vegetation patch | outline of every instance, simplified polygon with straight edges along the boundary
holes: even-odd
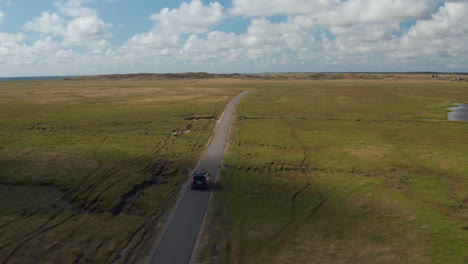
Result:
[[[445,107],[456,101],[468,101],[466,84],[409,80],[401,81],[373,81],[339,80],[335,81],[258,83],[256,92],[251,93],[239,104],[238,115],[220,181],[224,191],[216,193],[199,256],[199,263],[465,263],[468,259],[465,247],[468,242],[466,230],[468,186],[468,139],[466,135],[468,123],[432,120],[446,120]]]
[[[187,173],[196,163],[200,154],[205,148],[215,123],[229,100],[242,90],[236,87],[223,87],[217,84],[201,83],[182,85],[174,81],[132,80],[83,80],[29,81],[0,83],[1,96],[0,101],[0,184],[0,263],[125,263],[137,261],[144,255],[158,231],[159,223],[172,206],[181,186],[187,180]],[[191,132],[173,136],[173,131],[185,131]]]
[[[455,102],[468,102],[466,83],[445,81],[422,75],[344,75],[300,74],[269,76],[207,76],[203,74],[187,74],[183,77],[142,75],[89,77],[69,80],[12,82],[0,83],[0,222],[0,263],[132,263],[141,259],[184,183],[206,146],[216,121],[230,99],[244,90],[252,90],[239,104],[231,141],[215,196],[199,260],[203,263],[463,263],[468,259],[465,251],[468,213],[468,148],[466,122],[446,122],[447,108]]]

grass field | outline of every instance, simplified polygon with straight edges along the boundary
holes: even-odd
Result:
[[[246,88],[253,90],[239,105],[238,115],[220,181],[223,191],[215,194],[199,257],[199,263],[453,263],[468,263],[468,225],[468,122],[446,122],[446,108],[455,102],[468,103],[468,84],[426,80],[397,80],[275,81],[247,84]]]
[[[0,253],[0,263],[134,263],[144,255],[185,180],[207,144],[216,120],[230,99],[244,90],[252,90],[240,103],[219,185],[222,191],[215,193],[199,258],[202,263],[467,263],[468,257],[464,246],[468,243],[468,123],[446,121],[446,109],[451,103],[468,103],[468,85],[424,76],[382,75],[283,75],[273,78],[234,76],[230,79],[199,79],[197,74],[182,78],[165,79],[158,76],[129,76],[93,77],[75,80],[8,82],[0,83]]]
[[[7,82],[0,85],[0,263],[94,263],[133,262],[140,257],[150,238],[154,238],[155,228],[176,199],[181,185],[205,148],[215,123],[227,102],[241,91],[237,88],[223,87],[220,83],[200,82],[196,80],[181,81],[175,80],[103,80],[67,80]]]

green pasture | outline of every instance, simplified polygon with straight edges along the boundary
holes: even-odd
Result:
[[[199,257],[199,263],[465,263],[468,259],[466,248],[468,240],[468,122],[446,122],[446,108],[455,102],[468,103],[468,84],[434,81],[379,81],[341,80],[336,81],[312,81],[266,82],[251,84],[253,91],[243,99],[238,108],[238,114],[219,183],[223,191],[215,193]]]
[[[169,81],[127,80],[114,81],[104,80],[57,80],[49,81],[0,82],[0,233],[0,263],[112,263],[116,260],[126,264],[140,258],[150,239],[154,238],[161,218],[172,206],[182,184],[205,148],[216,120],[224,109],[225,104],[242,90],[209,83]]]
[[[420,78],[311,80],[278,79],[272,80],[234,79],[112,80],[98,79],[10,82],[0,83],[0,251],[0,263],[134,263],[145,254],[187,177],[207,145],[216,121],[228,101],[243,90],[252,90],[239,104],[228,150],[209,216],[199,258],[200,263],[466,263],[468,259],[465,248],[468,243],[468,123],[446,121],[447,108],[453,103],[468,103],[468,84]]]

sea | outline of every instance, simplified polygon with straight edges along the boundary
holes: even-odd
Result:
[[[31,76],[29,77],[0,77],[0,82],[17,81],[22,81],[41,80],[52,80],[77,77],[83,77],[81,76]]]

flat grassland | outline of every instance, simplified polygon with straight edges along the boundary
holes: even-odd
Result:
[[[198,259],[202,263],[468,263],[468,225],[468,122],[446,122],[446,109],[453,103],[468,103],[468,84],[433,80],[428,75],[426,79],[368,80],[268,81],[246,84],[245,87],[253,91],[244,98],[238,108],[238,114],[219,183],[223,191],[215,193]]]
[[[201,263],[466,263],[468,258],[465,248],[468,240],[468,122],[446,122],[446,108],[453,103],[468,103],[468,83],[449,82],[447,78],[433,80],[431,76],[377,75],[281,75],[271,78],[252,76],[217,76],[195,74],[178,76],[135,75],[95,77],[67,80],[10,82],[0,83],[0,263],[133,263],[141,258],[178,195],[182,185],[206,146],[216,121],[229,100],[244,90],[252,90],[240,103],[225,164],[212,205],[199,257]]]
[[[217,119],[230,99],[239,93],[240,89],[206,81],[202,83],[196,80],[142,80],[75,79],[69,80],[6,82],[0,84],[0,263],[129,263],[134,262],[156,232],[155,228],[162,222],[162,217],[172,206],[182,185],[187,180],[187,172],[193,168],[207,143]]]

